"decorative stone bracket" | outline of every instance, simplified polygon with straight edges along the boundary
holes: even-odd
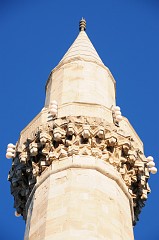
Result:
[[[135,143],[131,136],[126,136],[122,135],[119,128],[99,118],[81,117],[64,117],[66,118],[56,119],[38,128],[32,139],[26,139],[26,142],[19,144],[20,140],[16,145],[16,151],[8,177],[8,179],[11,183],[11,192],[14,197],[14,207],[16,208],[17,214],[21,214],[25,220],[26,218],[26,203],[35,184],[37,176],[41,175],[43,171],[51,165],[63,158],[65,158],[76,155],[82,155],[93,156],[98,159],[101,159],[114,167],[117,172],[119,172],[124,181],[128,191],[133,200],[134,213],[135,219],[134,224],[138,220],[138,216],[150,191],[149,184],[148,186],[149,170],[147,164],[147,160],[142,151],[138,148],[137,148]]]

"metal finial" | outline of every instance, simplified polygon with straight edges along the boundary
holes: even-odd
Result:
[[[82,16],[82,18],[79,23],[79,31],[85,31],[86,29],[86,21]]]

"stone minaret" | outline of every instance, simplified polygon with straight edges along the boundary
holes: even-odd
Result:
[[[11,183],[11,192],[15,199],[16,216],[22,215],[26,222],[25,240],[89,240],[133,240],[133,226],[138,219],[138,216],[150,190],[147,182],[149,174],[157,171],[152,157],[145,158],[143,151],[143,144],[126,117],[121,116],[120,108],[116,106],[115,96],[116,92],[115,81],[110,71],[103,63],[88,37],[86,33],[86,21],[81,19],[79,29],[79,34],[74,42],[57,66],[52,70],[46,85],[46,99],[44,108],[26,127],[21,133],[17,145],[9,144],[6,156],[12,159],[12,165],[8,178]]]

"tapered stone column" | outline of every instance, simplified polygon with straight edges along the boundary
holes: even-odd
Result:
[[[114,240],[133,239],[133,231],[132,227],[133,209],[131,196],[130,196],[120,175],[108,164],[97,158],[90,156],[72,156],[74,157],[64,158],[58,163],[53,163],[41,176],[38,180],[35,192],[29,202],[29,206],[26,231],[25,236],[25,240],[39,240],[41,239],[46,240],[57,239],[55,240],[70,239],[75,240],[88,239],[93,240],[98,239],[110,239]]]

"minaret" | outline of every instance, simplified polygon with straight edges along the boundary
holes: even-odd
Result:
[[[44,108],[26,127],[21,133],[17,145],[9,144],[6,156],[12,159],[12,166],[8,178],[11,183],[11,192],[14,197],[15,216],[22,215],[26,223],[25,240],[79,240],[83,239],[96,240],[134,240],[133,225],[138,221],[138,216],[150,190],[147,182],[150,174],[157,172],[153,158],[144,156],[143,145],[137,134],[127,119],[121,115],[120,109],[116,104],[116,90],[115,81],[110,71],[103,63],[88,37],[86,33],[86,21],[82,19],[79,26],[79,34],[76,39],[57,66],[52,70],[46,85],[46,99]]]

